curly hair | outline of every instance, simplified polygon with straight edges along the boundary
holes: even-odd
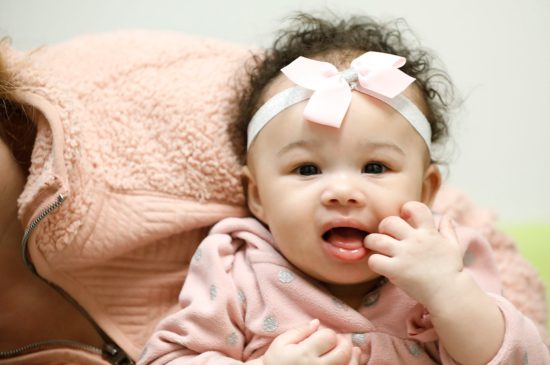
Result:
[[[426,104],[427,118],[431,125],[432,135],[432,143],[442,143],[449,135],[448,118],[451,102],[454,95],[454,87],[445,71],[434,66],[436,59],[434,55],[424,48],[409,46],[404,34],[408,29],[404,20],[398,19],[385,23],[379,22],[368,16],[354,16],[348,19],[327,19],[303,13],[299,13],[291,19],[290,27],[281,30],[272,46],[260,54],[254,54],[245,65],[244,83],[239,87],[236,95],[238,108],[237,117],[229,128],[232,134],[233,149],[243,164],[246,159],[246,130],[249,122],[260,105],[262,93],[274,78],[280,74],[280,70],[299,56],[323,58],[339,65],[343,65],[364,52],[375,51],[394,54],[404,57],[407,61],[401,70],[416,79],[416,84]]]
[[[0,140],[7,145],[23,173],[27,175],[31,164],[31,156],[37,131],[35,124],[28,115],[22,105],[15,101],[14,94],[17,88],[12,79],[12,74],[9,70],[3,56],[2,51],[7,45],[8,39],[0,39]]]

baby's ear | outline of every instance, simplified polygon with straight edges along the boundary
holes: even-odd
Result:
[[[429,165],[424,174],[421,198],[422,202],[431,207],[437,193],[438,192],[442,182],[442,178],[441,173],[438,166],[433,163]]]
[[[264,213],[256,181],[251,171],[248,166],[244,166],[242,170],[242,178],[245,192],[247,199],[247,204],[249,209],[255,217],[264,222]]]

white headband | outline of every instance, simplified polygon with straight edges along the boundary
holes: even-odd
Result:
[[[280,112],[293,105],[303,101],[309,99],[304,112],[304,118],[310,121],[334,127],[340,126],[351,101],[351,91],[355,90],[374,97],[384,102],[400,113],[414,128],[423,139],[431,154],[431,128],[427,119],[414,103],[401,94],[415,79],[398,70],[407,61],[402,57],[385,53],[373,52],[367,52],[352,61],[350,68],[340,73],[335,66],[329,63],[300,57],[281,70],[287,77],[297,85],[278,93],[265,102],[253,116],[248,126],[247,135],[247,151],[257,135],[266,124]]]

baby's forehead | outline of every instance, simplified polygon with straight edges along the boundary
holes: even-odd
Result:
[[[290,80],[281,72],[277,76],[270,81],[262,92],[262,93],[259,99],[259,105],[263,104],[272,97],[278,93],[292,87],[296,85]]]

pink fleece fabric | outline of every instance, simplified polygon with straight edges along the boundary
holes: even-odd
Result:
[[[66,200],[39,224],[30,236],[28,252],[40,275],[65,289],[126,352],[136,358],[159,320],[177,309],[177,295],[185,277],[192,254],[211,226],[222,218],[246,214],[240,178],[240,167],[229,147],[228,122],[235,116],[234,81],[250,51],[246,46],[168,32],[132,31],[83,36],[64,43],[22,53],[7,46],[2,49],[18,89],[16,101],[29,106],[28,111],[39,127],[29,180],[20,200],[20,217],[25,227],[62,194]],[[513,241],[496,230],[492,216],[471,203],[463,193],[446,187],[437,197],[436,210],[451,212],[458,222],[482,229],[494,249],[506,296],[521,310],[535,321],[546,339],[546,306],[544,289],[536,272],[519,254]]]
[[[365,296],[359,308],[352,308],[330,294],[324,287],[291,264],[281,255],[271,235],[260,222],[252,218],[228,218],[216,224],[194,254],[185,283],[179,297],[181,309],[161,322],[147,345],[138,365],[236,363],[245,362],[263,355],[277,336],[301,324],[305,324],[315,318],[320,320],[320,328],[332,328],[342,340],[360,348],[366,359],[363,364],[457,365],[440,344],[427,309],[391,283],[382,281],[379,286]],[[501,287],[495,263],[488,242],[476,231],[462,227],[456,227],[457,238],[464,258],[465,269],[493,299],[503,314],[506,330],[502,345],[488,365],[520,364],[528,362],[535,364],[550,364],[550,354],[533,323],[500,295]]]

